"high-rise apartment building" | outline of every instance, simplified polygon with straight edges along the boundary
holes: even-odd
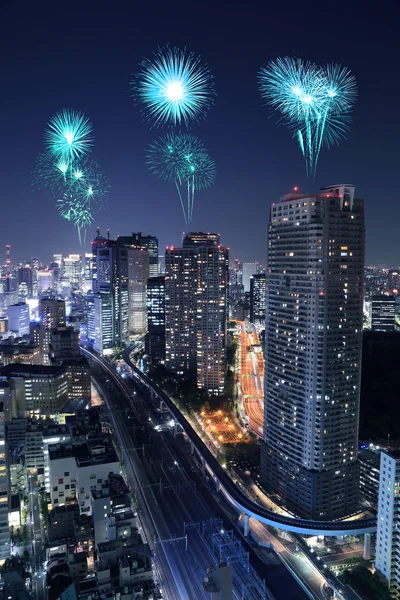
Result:
[[[264,324],[265,320],[265,305],[266,283],[266,274],[254,274],[250,279],[250,321],[253,323]]]
[[[219,234],[188,233],[183,241],[182,248],[166,248],[165,304],[166,342],[166,366],[179,375],[189,374],[197,380],[197,386],[213,394],[223,393],[225,378],[228,259],[228,250],[221,246]]]
[[[145,340],[145,349],[152,362],[163,362],[165,359],[165,276],[160,276],[149,279],[147,286],[147,332]]]
[[[325,187],[316,197],[294,193],[283,196],[278,204],[272,204],[269,221],[266,305],[266,321],[264,439],[262,453],[261,476],[267,489],[280,495],[296,513],[314,519],[332,519],[350,514],[358,509],[359,467],[357,460],[363,303],[364,252],[365,238],[363,201],[355,198],[355,188],[351,184]]]
[[[390,590],[392,598],[400,599],[400,479],[400,449],[381,451],[378,506],[377,525],[376,548],[375,568],[384,578]]]
[[[131,236],[119,236],[117,240],[121,246],[132,248],[148,250],[149,256],[149,277],[157,277],[159,273],[158,258],[158,239],[154,236],[142,234],[141,232],[135,233],[133,232]]]
[[[395,324],[396,302],[395,296],[390,295],[374,295],[371,300],[371,329],[374,331],[395,331]]]

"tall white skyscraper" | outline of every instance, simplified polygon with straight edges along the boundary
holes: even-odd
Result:
[[[393,598],[400,598],[400,554],[399,550],[400,534],[400,449],[381,452],[378,508],[377,523],[376,552],[375,567],[385,579]]]
[[[363,202],[354,197],[355,189],[353,185],[335,185],[323,189],[316,197],[295,193],[288,194],[271,207],[268,237],[268,260],[267,264],[264,441],[261,459],[261,476],[267,489],[280,495],[297,514],[314,519],[334,519],[353,513],[358,507],[359,466],[357,460],[362,332],[362,316],[365,236]]]
[[[129,306],[129,332],[135,334],[141,334],[147,332],[147,317],[146,294],[147,284],[149,277],[149,254],[148,250],[140,248],[128,248],[128,272]]]
[[[188,233],[184,239],[182,248],[166,248],[165,303],[166,359],[166,366],[180,375],[192,374],[197,380],[197,386],[213,394],[219,394],[223,392],[225,382],[228,257],[228,250],[222,247],[218,234]]]

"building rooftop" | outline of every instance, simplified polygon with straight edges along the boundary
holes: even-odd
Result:
[[[71,457],[75,458],[78,467],[88,466],[92,464],[103,464],[109,462],[118,462],[118,457],[109,436],[104,436],[102,440],[97,440],[79,443],[66,443],[49,445],[49,460],[57,460]]]
[[[65,368],[58,366],[34,365],[28,365],[16,363],[17,364],[10,364],[6,366],[0,368],[0,375],[7,376],[36,376],[40,377],[43,376],[52,377],[61,374],[65,373]]]
[[[393,449],[383,450],[382,452],[395,459],[400,459],[400,448],[395,448],[397,449]]]

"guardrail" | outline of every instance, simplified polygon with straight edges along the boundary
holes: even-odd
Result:
[[[207,447],[190,424],[171,399],[147,376],[130,361],[130,347],[123,352],[123,359],[138,379],[142,381],[166,405],[176,421],[180,425],[200,456],[202,456],[209,469],[234,504],[247,515],[271,526],[291,532],[308,535],[323,535],[328,536],[351,535],[357,535],[365,533],[372,533],[376,531],[376,518],[357,519],[344,521],[318,521],[286,516],[261,506],[246,497],[234,483],[225,470]]]

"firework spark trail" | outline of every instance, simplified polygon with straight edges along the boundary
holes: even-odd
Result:
[[[141,69],[131,82],[132,94],[135,99],[142,104],[144,117],[157,127],[169,124],[188,127],[192,121],[197,121],[204,118],[208,110],[213,103],[215,95],[213,77],[208,67],[201,63],[201,59],[191,52],[167,46],[157,49],[152,59],[144,59],[141,64]]]
[[[310,62],[302,62],[292,58],[286,57],[274,60],[260,70],[258,78],[261,95],[274,109],[281,113],[283,121],[288,125],[297,139],[305,160],[307,175],[315,176],[316,168],[322,146],[329,147],[340,142],[349,129],[351,111],[357,94],[355,78],[347,68],[336,65],[319,66]]]
[[[170,133],[160,138],[150,145],[147,154],[147,161],[150,171],[161,179],[175,184],[181,204],[186,225],[192,220],[193,215],[195,191],[209,187],[214,181],[216,173],[215,163],[208,155],[201,141],[195,136],[188,134],[174,134]],[[187,199],[186,206],[183,200],[181,188],[186,190]]]

